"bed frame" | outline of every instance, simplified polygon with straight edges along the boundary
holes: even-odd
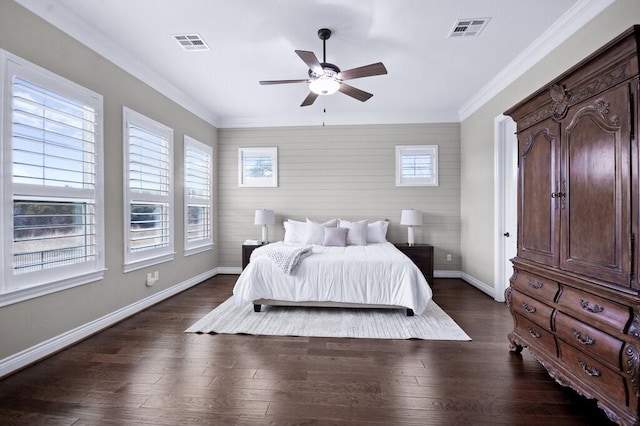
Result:
[[[414,310],[402,306],[392,305],[363,304],[355,303],[331,302],[320,302],[308,301],[302,302],[284,301],[269,299],[259,299],[254,301],[253,300],[254,312],[261,312],[261,305],[280,306],[313,307],[325,307],[348,308],[398,309],[406,309],[406,316],[414,316]]]

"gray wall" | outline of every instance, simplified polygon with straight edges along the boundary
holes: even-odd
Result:
[[[302,220],[306,217],[319,221],[338,217],[347,220],[370,219],[387,219],[391,221],[388,238],[392,242],[407,242],[407,227],[399,225],[401,210],[412,208],[423,211],[424,226],[416,228],[416,242],[434,244],[436,270],[459,270],[461,265],[459,241],[460,235],[460,137],[458,123],[440,124],[388,125],[226,129],[219,129],[218,162],[218,205],[221,227],[218,238],[220,250],[219,261],[222,267],[239,267],[241,260],[241,244],[246,239],[259,239],[261,235],[260,227],[253,224],[254,210],[263,208],[275,210],[277,225],[270,227],[270,241],[282,240],[284,233],[282,221],[287,218]],[[434,144],[439,145],[439,187],[395,187],[395,145]],[[272,146],[278,147],[279,165],[279,185],[275,188],[238,188],[238,148]],[[452,254],[452,262],[446,262],[446,253]]]
[[[494,262],[494,210],[493,206],[494,188],[494,128],[494,118],[547,83],[634,24],[640,24],[640,0],[618,0],[508,87],[479,109],[461,123],[461,223],[462,271],[490,286],[495,287],[493,266]]]
[[[217,265],[216,250],[184,258],[183,227],[183,135],[187,134],[216,148],[217,129],[176,104],[12,1],[2,0],[0,4],[0,47],[103,95],[104,99],[104,115],[106,234],[106,270],[104,280],[23,302],[0,308],[0,360],[8,356],[113,312],[190,278],[214,269]],[[123,104],[174,129],[175,175],[175,210],[176,252],[174,261],[123,274],[123,209],[122,108]],[[145,275],[154,269],[160,272],[160,281],[151,288],[145,286]],[[11,237],[2,234],[2,239]]]

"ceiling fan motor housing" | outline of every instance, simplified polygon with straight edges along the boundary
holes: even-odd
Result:
[[[333,64],[329,63],[323,63],[325,62],[321,63],[320,64],[325,73],[322,75],[328,76],[333,78],[337,78],[337,73],[338,75],[341,71],[339,67]],[[313,70],[309,69],[308,72],[310,78],[313,79],[320,77],[320,75],[316,74]]]

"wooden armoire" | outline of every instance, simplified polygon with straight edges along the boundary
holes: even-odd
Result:
[[[555,380],[589,398],[595,398],[608,417],[619,424],[639,425],[640,379],[640,250],[638,243],[640,220],[640,148],[638,143],[639,119],[639,70],[640,26],[634,26],[505,113],[517,121],[518,153],[518,252],[513,261],[514,273],[505,297],[514,321],[514,330],[508,336],[512,350],[519,352],[526,346]]]

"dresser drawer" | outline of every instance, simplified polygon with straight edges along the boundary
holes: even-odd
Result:
[[[520,315],[516,314],[514,316],[515,327],[515,331],[527,341],[530,347],[541,348],[553,355],[555,357],[557,356],[556,341],[554,335],[541,326],[536,324]]]
[[[584,318],[590,323],[594,321],[610,326],[619,331],[624,333],[625,327],[631,316],[631,311],[629,307],[617,303],[600,297],[565,286],[558,299],[558,303],[562,306]]]
[[[592,387],[600,390],[601,394],[607,395],[608,398],[616,400],[626,405],[627,401],[625,381],[623,377],[603,364],[597,361],[562,341],[558,341],[558,347],[561,359],[573,374],[586,384],[588,389]]]
[[[513,290],[512,297],[512,309],[516,312],[549,330],[551,329],[551,316],[553,308],[533,298]]]
[[[532,274],[528,272],[519,270],[511,284],[513,288],[517,289],[519,291],[533,296],[537,299],[550,302],[554,300],[557,294],[559,286],[557,282]]]
[[[620,363],[620,356],[624,342],[621,341],[600,330],[585,324],[578,320],[561,312],[555,316],[555,329],[559,338],[575,346],[601,360],[609,364],[616,369],[621,368]]]

